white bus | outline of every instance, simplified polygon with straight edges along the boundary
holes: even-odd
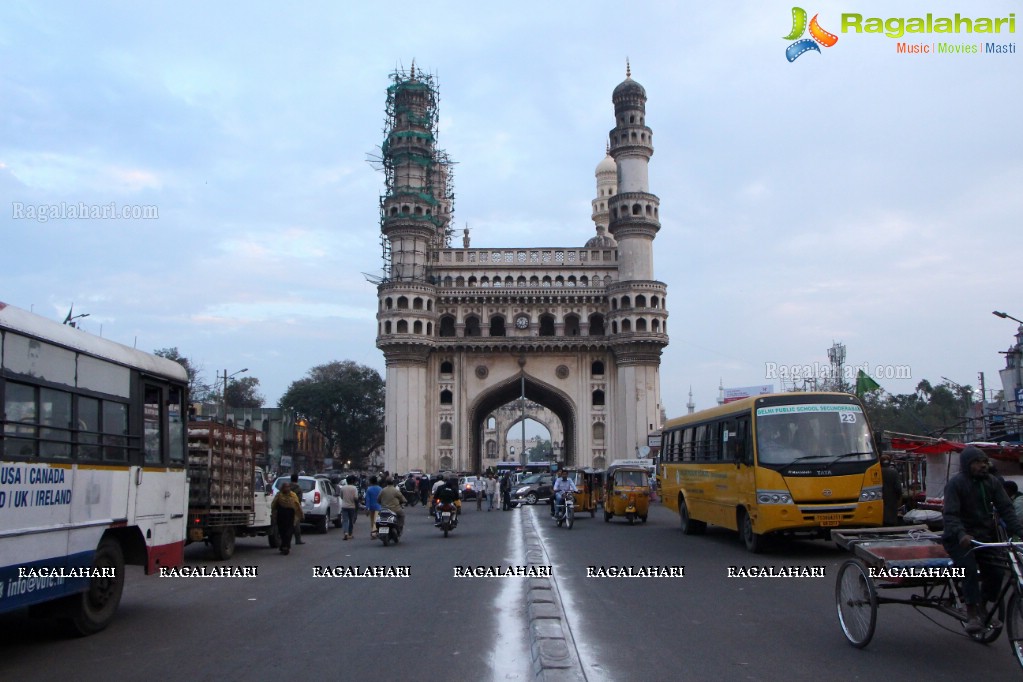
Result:
[[[187,501],[185,417],[187,374],[180,364],[91,335],[0,302],[0,503],[0,614],[29,606],[39,613],[67,618],[80,635],[100,631],[111,621],[121,599],[125,564],[142,565],[148,574],[183,563]]]

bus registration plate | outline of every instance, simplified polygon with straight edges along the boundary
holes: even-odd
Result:
[[[838,526],[842,519],[842,514],[818,514],[815,518],[820,525],[824,527],[831,527]]]

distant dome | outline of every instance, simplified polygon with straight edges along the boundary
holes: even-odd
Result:
[[[606,233],[602,235],[594,236],[587,241],[584,248],[612,248],[617,246],[616,240]]]
[[[598,163],[595,171],[596,175],[609,174],[616,174],[617,172],[616,163],[609,153],[605,158]]]
[[[585,248],[613,248],[619,244],[611,234],[599,234],[594,237],[590,237],[586,244]]]
[[[607,232],[607,228],[603,225],[597,225],[597,235],[589,239],[586,243],[584,248],[613,248],[618,246],[617,241]]]
[[[646,99],[646,92],[642,85],[635,81],[631,77],[628,77],[614,89],[612,97],[617,100],[620,97],[638,97]]]

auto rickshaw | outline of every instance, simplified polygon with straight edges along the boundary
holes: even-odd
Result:
[[[648,470],[640,466],[623,465],[609,467],[606,474],[604,501],[604,520],[609,523],[613,516],[624,516],[632,525],[637,517],[643,522],[647,521],[649,506],[650,491]]]
[[[575,511],[580,512],[589,512],[592,519],[595,515],[597,506],[602,496],[601,477],[602,472],[589,468],[582,469],[567,469],[568,476],[575,484],[577,491],[575,495]]]

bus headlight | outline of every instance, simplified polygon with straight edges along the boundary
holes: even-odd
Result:
[[[865,487],[861,490],[860,501],[863,502],[868,502],[882,500],[883,497],[882,492],[882,487],[878,486],[871,486],[869,487]]]
[[[792,500],[791,495],[786,491],[759,490],[757,493],[757,501],[761,504],[791,504]]]

